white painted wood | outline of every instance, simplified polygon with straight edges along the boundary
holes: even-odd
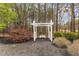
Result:
[[[51,19],[50,23],[36,23],[34,20],[33,23],[30,24],[33,26],[33,30],[34,40],[35,41],[37,37],[37,27],[44,26],[46,26],[48,29],[48,38],[52,41],[53,36],[52,35],[52,27],[53,23]],[[44,35],[44,37],[45,37],[45,36]]]
[[[34,36],[33,35],[34,38],[34,42],[36,39],[36,33],[35,26],[33,26],[33,34]],[[33,25],[35,24],[35,21],[33,21]]]
[[[53,35],[52,30],[52,20],[50,21],[51,25],[51,33],[50,31],[51,38],[50,38],[52,42],[52,35],[53,37],[52,33]]]
[[[50,32],[49,34],[50,31],[50,28],[48,26],[48,38],[50,38],[50,34],[49,36]]]

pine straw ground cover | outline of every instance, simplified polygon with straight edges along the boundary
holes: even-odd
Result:
[[[75,56],[79,56],[79,39],[74,40],[72,44],[70,41],[63,37],[59,37],[54,39],[53,43],[55,46],[63,49],[63,48],[67,49],[64,51],[66,51],[68,55]]]
[[[71,55],[75,56],[79,56],[79,39],[76,40],[75,39],[72,45],[71,45],[67,48],[67,52]]]
[[[67,47],[72,44],[71,43],[71,42],[64,37],[58,37],[53,40],[53,44],[54,44],[58,47],[63,47],[61,48],[66,47]]]
[[[66,48],[66,52],[70,55],[77,56],[79,56],[79,33],[64,33],[64,35],[62,37],[60,34],[60,37],[56,37],[55,38],[53,42],[54,45],[61,48],[64,47],[62,48]],[[58,34],[56,35],[58,36]],[[65,35],[66,35],[66,36],[65,37]]]

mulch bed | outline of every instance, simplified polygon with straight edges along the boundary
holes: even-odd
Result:
[[[19,27],[15,28],[16,27],[8,29],[8,32],[6,33],[0,33],[0,37],[3,38],[5,39],[2,39],[9,42],[18,43],[19,43],[27,41],[32,39],[33,37],[33,36],[32,32],[28,31],[26,28],[22,27],[23,28]],[[1,37],[1,36],[2,36],[3,37]]]

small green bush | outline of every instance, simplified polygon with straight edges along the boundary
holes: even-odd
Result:
[[[73,32],[66,32],[68,33],[64,32],[57,32],[53,33],[53,34],[55,38],[58,37],[64,37],[68,39],[69,41],[73,42],[73,40],[79,39],[79,33]]]
[[[0,33],[2,31],[7,27],[5,23],[0,23]]]
[[[61,32],[56,32],[52,34],[54,35],[52,36],[57,37],[63,37],[63,33]]]
[[[73,42],[73,40],[77,39],[78,35],[77,37],[77,33],[73,32],[68,32],[70,33],[64,33],[64,36],[69,40],[72,42]]]
[[[77,34],[77,39],[79,39],[79,31]]]

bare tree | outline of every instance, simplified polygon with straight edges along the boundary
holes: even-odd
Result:
[[[40,3],[38,3],[38,21],[40,21]]]
[[[71,3],[71,32],[75,32],[75,18],[74,7],[74,3]]]
[[[15,10],[17,14],[17,18],[19,26],[20,25],[24,25],[24,19],[25,21],[28,17],[28,13],[26,8],[26,4],[25,3],[23,4],[17,3],[19,4],[15,4]]]
[[[78,12],[78,33],[79,31],[79,10]],[[79,3],[78,5],[78,11],[79,9]]]
[[[44,19],[46,22],[46,2],[44,5]]]
[[[56,32],[58,32],[58,8],[59,4],[57,2],[57,6],[56,15],[56,20],[55,18],[56,22]]]
[[[51,14],[52,17],[51,18],[54,23],[54,13],[53,8],[54,10],[53,6],[54,4],[52,2],[52,16]],[[54,24],[52,30],[53,28],[53,33],[54,31]]]

